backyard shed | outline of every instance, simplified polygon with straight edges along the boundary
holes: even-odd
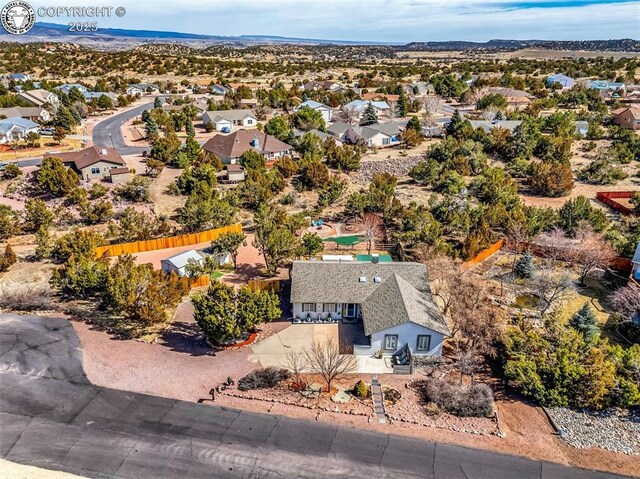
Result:
[[[189,263],[190,259],[202,265],[204,258],[201,254],[194,250],[189,250],[163,260],[161,260],[161,267],[163,272],[170,274],[174,272],[179,276],[187,276],[186,267]]]

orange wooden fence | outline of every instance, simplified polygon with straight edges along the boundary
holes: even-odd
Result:
[[[119,256],[125,254],[133,254],[148,251],[186,246],[212,241],[225,234],[232,233],[241,233],[242,229],[241,224],[237,223],[223,227],[190,234],[160,238],[145,241],[141,241],[103,246],[95,248],[95,253],[97,257],[105,256]]]
[[[274,292],[280,292],[280,279],[272,279],[270,280],[248,280],[248,287],[253,291],[259,291],[268,290]]]
[[[204,286],[208,286],[210,283],[210,278],[207,274],[203,276],[196,277],[192,278],[189,278],[189,284],[190,288],[200,287]]]
[[[629,215],[633,213],[632,209],[614,200],[616,199],[623,198],[631,198],[635,192],[629,191],[619,191],[617,192],[598,192],[596,195],[596,199],[600,201],[615,210],[627,215]]]
[[[502,248],[504,241],[500,239],[499,241],[490,246],[486,249],[482,251],[472,258],[462,264],[461,266],[462,272],[480,263],[488,258],[494,254]]]

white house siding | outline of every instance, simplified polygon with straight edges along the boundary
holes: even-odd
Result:
[[[233,125],[231,121],[225,120],[220,120],[214,124],[215,130],[220,131],[224,128],[229,128],[230,131],[233,127]]]
[[[368,140],[368,146],[373,146],[381,148],[389,147],[397,145],[400,141],[393,141],[391,137],[383,133],[379,133],[373,137]],[[388,143],[386,145],[384,140],[387,139]]]
[[[428,356],[440,356],[442,353],[443,334],[439,333],[414,323],[406,323],[375,333],[371,335],[371,346],[369,350],[358,348],[357,354],[372,354],[384,348],[384,341],[385,335],[398,335],[398,350],[407,343],[410,350],[413,355]],[[418,335],[431,335],[430,347],[430,351],[417,351],[417,339]],[[392,351],[384,350],[384,355],[391,355],[397,351]]]
[[[92,165],[82,168],[80,175],[83,180],[100,179],[105,177],[109,177],[109,171],[110,169],[122,167],[122,165],[118,165],[107,162],[101,161]],[[94,169],[99,170],[94,173]]]
[[[329,313],[325,311],[324,304],[326,303],[314,303],[316,306],[315,312],[311,312],[309,313],[314,320],[320,317],[324,319],[328,316]],[[293,316],[303,319],[307,317],[307,312],[303,312],[303,303],[292,303]],[[336,303],[336,312],[331,314],[332,318],[337,319],[343,319],[343,314],[344,308],[346,308],[346,304],[340,303]],[[356,305],[355,312],[355,318],[352,319],[358,318],[360,311],[360,305]]]
[[[316,110],[320,111],[325,122],[331,122],[333,117],[333,110],[328,108],[319,108]]]

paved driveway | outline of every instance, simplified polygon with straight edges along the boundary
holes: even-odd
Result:
[[[293,324],[282,331],[262,341],[251,346],[254,354],[249,357],[249,360],[255,363],[259,363],[263,367],[285,367],[286,363],[286,355],[288,350],[294,349],[301,351],[312,346],[315,341],[326,341],[332,338],[337,342],[338,340],[338,324]]]

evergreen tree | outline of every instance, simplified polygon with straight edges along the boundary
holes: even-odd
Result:
[[[52,250],[53,245],[52,241],[51,236],[47,228],[43,225],[41,225],[35,235],[36,239],[36,247],[34,257],[39,260],[44,259],[50,257]]]
[[[369,102],[363,113],[360,123],[361,126],[365,126],[375,124],[379,123],[378,122],[377,114],[373,105],[371,102]]]
[[[195,137],[196,133],[196,131],[192,121],[190,118],[187,118],[185,126],[185,130],[188,136],[191,137]]]
[[[517,278],[530,278],[533,274],[534,270],[533,257],[528,249],[516,262],[514,266],[514,273]]]
[[[15,253],[8,242],[4,253],[0,259],[0,271],[6,271],[9,267],[17,262],[17,258]]]
[[[154,101],[154,105],[153,107],[154,109],[158,108],[162,108],[162,103],[160,99],[160,97],[156,97]]]
[[[396,112],[399,117],[405,117],[407,114],[408,109],[407,104],[407,100],[406,95],[405,95],[403,90],[400,90],[399,95],[398,101],[396,107]]]
[[[586,341],[590,342],[595,339],[599,332],[598,321],[597,317],[594,312],[589,303],[585,302],[581,309],[572,316],[569,322],[570,326],[579,332],[584,336]]]
[[[416,116],[412,116],[407,124],[406,128],[407,130],[412,129],[419,133],[420,134],[422,134],[422,128],[419,120]]]
[[[463,118],[456,108],[446,128],[446,134],[452,136],[457,139],[463,139],[472,133],[472,128],[469,122]]]

